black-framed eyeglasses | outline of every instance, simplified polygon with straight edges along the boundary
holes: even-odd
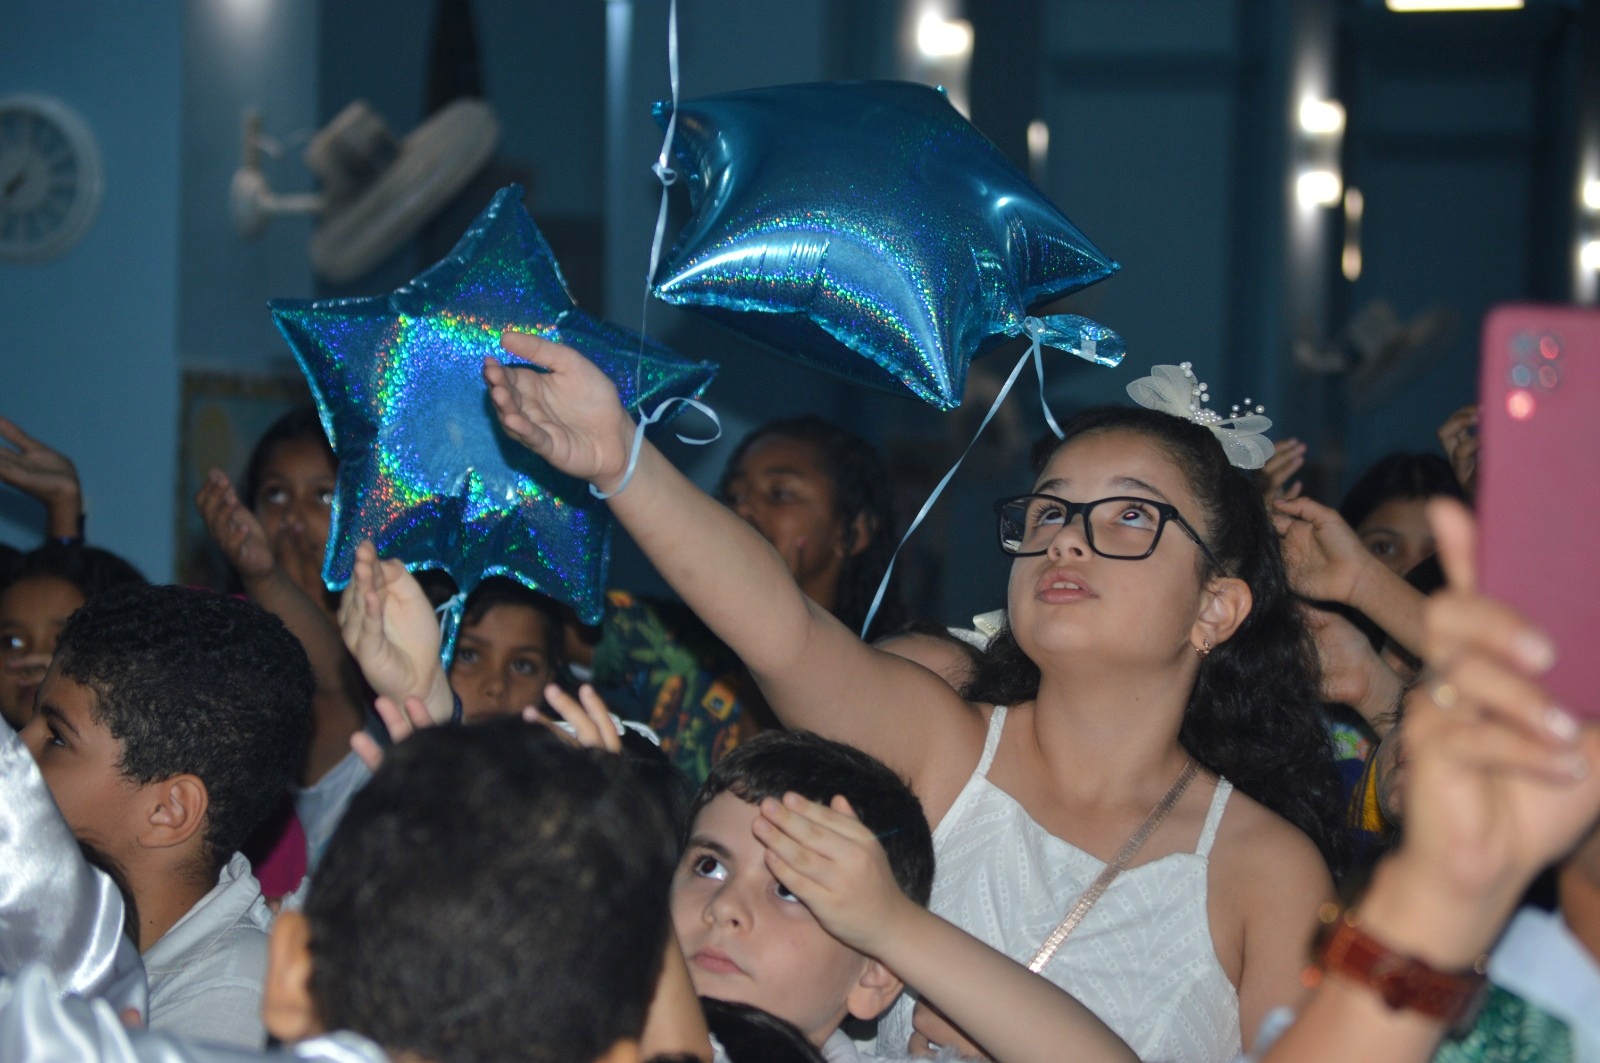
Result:
[[[1176,524],[1192,539],[1215,568],[1222,567],[1200,536],[1173,505],[1138,496],[1113,496],[1089,502],[1074,502],[1047,494],[1030,494],[996,501],[999,541],[1002,551],[1012,556],[1034,556],[1046,553],[1055,534],[1082,513],[1086,542],[1094,553],[1107,558],[1134,560],[1145,559],[1153,553],[1168,522]]]

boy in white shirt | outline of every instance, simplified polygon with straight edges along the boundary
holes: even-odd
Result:
[[[72,832],[116,869],[138,913],[133,932],[149,978],[150,1027],[218,1043],[257,1048],[266,1042],[259,1011],[271,915],[239,846],[274,807],[300,763],[310,724],[311,671],[299,643],[276,618],[250,603],[210,593],[167,586],[132,586],[105,592],[75,612],[59,637],[55,657],[38,692],[31,719],[20,733]]]

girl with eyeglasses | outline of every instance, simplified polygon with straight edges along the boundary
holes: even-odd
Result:
[[[634,427],[608,379],[575,351],[509,332],[503,346],[549,373],[485,363],[491,396],[505,430],[558,468],[610,493],[613,512],[676,591],[744,659],[782,723],[856,745],[906,776],[934,826],[939,866],[930,908],[1066,988],[1098,1014],[1143,1058],[1226,1061],[1247,1047],[1268,1010],[1296,1001],[1318,909],[1333,897],[1328,865],[1342,862],[1341,801],[1328,741],[1312,710],[1317,700],[1314,656],[1288,590],[1277,539],[1257,493],[1206,426],[1146,409],[1105,409],[1075,417],[1037,472],[1032,496],[1000,506],[1001,547],[1012,555],[1007,628],[994,638],[964,696],[918,665],[872,648],[798,591],[781,556],[744,522],[698,490],[647,442],[631,463]],[[942,1046],[978,1053],[926,1003],[900,1002],[879,1025],[879,1051],[892,1055]]]

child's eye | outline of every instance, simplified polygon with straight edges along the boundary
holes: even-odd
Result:
[[[781,900],[792,903],[801,903],[799,898],[780,882],[775,882],[774,889],[777,896]]]
[[[522,676],[536,676],[544,670],[543,662],[535,658],[518,658],[512,661],[513,671]]]
[[[280,486],[270,485],[261,489],[258,495],[258,505],[282,506],[288,503],[288,491]]]
[[[24,639],[17,635],[2,635],[0,639],[0,654],[6,655],[13,654],[19,654],[25,652],[26,647]]]
[[[469,665],[476,664],[479,659],[479,655],[476,650],[468,647],[458,646],[453,661],[453,665]]]
[[[324,506],[331,507],[335,492],[331,489],[325,489],[318,492],[318,501]]]
[[[46,744],[62,748],[66,748],[66,742],[62,739],[57,731],[52,727],[46,726]]]
[[[694,874],[699,877],[720,881],[726,880],[727,876],[726,870],[720,861],[711,855],[702,855],[695,859],[691,866]]]
[[[1065,510],[1061,505],[1052,501],[1044,500],[1037,500],[1030,505],[1028,513],[1028,522],[1030,527],[1037,527],[1058,524],[1064,522]]]
[[[1147,527],[1154,524],[1159,516],[1148,506],[1132,503],[1121,506],[1118,515],[1118,522],[1124,525],[1132,527]]]

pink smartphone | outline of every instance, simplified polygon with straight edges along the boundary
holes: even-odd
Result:
[[[1480,375],[1478,509],[1481,583],[1485,592],[1516,607],[1555,639],[1558,659],[1545,684],[1562,706],[1580,718],[1600,719],[1600,309],[1513,303],[1493,309],[1485,320]]]

